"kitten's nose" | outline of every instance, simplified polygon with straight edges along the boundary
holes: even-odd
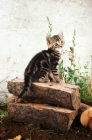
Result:
[[[63,47],[61,46],[60,46],[61,48]]]

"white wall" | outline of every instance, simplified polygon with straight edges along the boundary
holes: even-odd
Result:
[[[52,24],[53,31],[52,34],[56,34],[62,29],[64,33],[65,39],[65,43],[66,41],[64,48],[68,50],[71,44],[74,28],[76,31],[76,41],[77,45],[76,48],[77,58],[80,57],[81,59],[81,63],[84,64],[88,61],[90,61],[90,56],[92,53],[92,0],[0,0],[0,81],[4,79],[8,76],[9,76],[9,80],[16,77],[23,78],[23,73],[26,66],[34,54],[44,49],[47,49],[45,38],[48,31],[48,23],[46,17],[47,16],[48,16]],[[6,84],[4,81],[0,86],[0,90],[5,90],[6,88]],[[67,59],[65,59],[65,63],[67,63]]]

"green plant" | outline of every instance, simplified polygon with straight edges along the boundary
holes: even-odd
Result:
[[[3,93],[4,94],[4,98],[0,101],[0,104],[5,105],[7,103],[5,101],[8,97],[7,92],[2,90],[2,88],[0,87],[2,91],[0,91],[0,95],[1,97]],[[1,83],[7,78],[9,77],[7,76],[6,78],[1,81],[0,82]]]
[[[51,25],[50,20],[48,16],[47,17],[47,18],[49,30],[47,34],[49,36],[51,36],[52,28],[52,23]]]
[[[8,116],[7,103],[6,104],[5,99],[8,97],[6,96],[7,97],[3,96],[5,97],[0,101],[0,109],[1,107],[0,112],[0,124],[2,124],[2,120],[7,116]]]
[[[6,105],[4,108],[4,105],[2,109],[0,109],[0,124],[2,124],[2,120],[6,117],[8,116],[8,111]]]
[[[31,136],[33,124],[30,124],[30,140],[32,140],[32,136]]]
[[[54,130],[50,130],[44,129],[45,130],[40,130],[41,132],[45,132],[51,134],[55,134],[55,131]]]
[[[7,93],[4,91],[0,91],[0,95],[1,97],[3,93],[4,95],[4,96],[2,100],[0,100],[0,124],[2,124],[2,119],[3,121],[4,117],[8,116],[8,113],[6,100],[8,97]],[[1,83],[7,78],[7,77],[1,81],[0,82]],[[1,87],[1,89],[2,89],[2,88]]]
[[[84,101],[92,101],[92,85],[90,84],[91,82],[88,75],[88,63],[83,66],[84,71],[82,73],[81,70],[80,66],[79,69],[75,62],[76,57],[75,50],[76,43],[75,42],[76,31],[74,29],[74,32],[72,42],[72,46],[70,46],[69,51],[66,51],[66,52],[68,55],[68,57],[70,64],[68,67],[64,67],[64,63],[63,59],[59,64],[58,66],[59,72],[59,73],[63,75],[65,79],[65,82],[68,83],[78,85],[80,87],[81,95],[81,99]]]

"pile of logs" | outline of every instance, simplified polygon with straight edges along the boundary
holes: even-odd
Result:
[[[32,83],[31,91],[22,97],[22,101],[19,103],[14,102],[14,100],[21,92],[23,90],[24,84],[23,80],[16,78],[16,79],[9,81],[8,80],[7,88],[8,86],[8,91],[14,95],[9,99],[8,100],[8,110],[10,118],[14,121],[27,123],[38,124],[44,128],[47,129],[53,129],[57,131],[63,132],[63,133],[68,131],[70,129],[71,125],[77,114],[80,107],[80,90],[78,86],[68,84],[64,83],[61,84],[57,83]]]

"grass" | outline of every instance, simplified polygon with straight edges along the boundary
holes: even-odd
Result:
[[[50,130],[44,129],[45,130],[40,130],[41,132],[45,132],[51,134],[55,134],[55,131],[54,130]]]
[[[8,114],[7,105],[4,103],[0,103],[0,108],[1,106],[0,113],[0,125],[1,125],[4,118],[8,116]]]
[[[0,96],[2,97],[3,94],[5,96],[3,98],[0,102],[0,125],[1,125],[4,118],[8,116],[8,113],[6,100],[8,97],[7,93],[4,91],[0,91]],[[7,76],[6,78],[0,81],[0,84],[7,78],[9,77]],[[1,89],[2,89],[2,88],[1,87]]]

